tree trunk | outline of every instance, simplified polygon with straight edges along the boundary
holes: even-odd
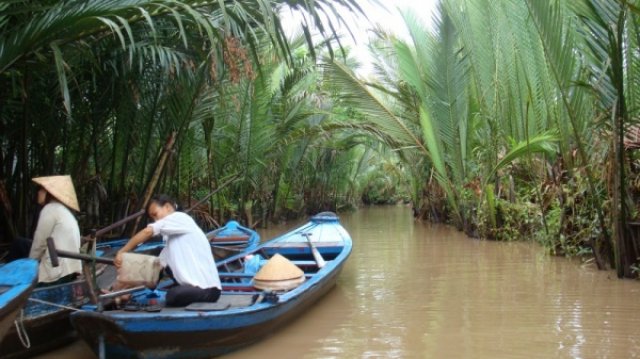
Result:
[[[141,210],[145,209],[154,192],[165,167],[168,158],[173,149],[177,135],[175,131],[170,134],[170,135],[166,143],[161,150],[157,167],[156,168],[144,193],[142,202],[140,208]],[[132,237],[136,232],[140,222],[140,217],[136,219],[136,220],[131,233]]]

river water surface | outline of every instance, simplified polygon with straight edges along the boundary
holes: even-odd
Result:
[[[640,358],[640,282],[617,279],[614,272],[597,271],[593,266],[548,256],[536,244],[494,242],[471,239],[450,227],[413,221],[410,208],[394,207],[363,208],[354,213],[341,215],[341,221],[353,237],[354,249],[335,288],[304,315],[267,338],[242,350],[229,354],[225,358],[598,358]],[[78,342],[39,358],[94,358],[83,342]],[[263,238],[269,238],[292,227],[288,225],[262,231]]]

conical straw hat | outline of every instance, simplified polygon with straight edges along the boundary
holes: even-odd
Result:
[[[254,277],[255,280],[262,281],[277,281],[295,279],[302,277],[304,278],[304,272],[294,264],[286,258],[279,254],[275,254],[258,272]]]
[[[68,175],[61,175],[57,176],[52,176],[38,177],[31,179],[37,184],[41,186],[54,197],[63,204],[72,209],[79,212],[79,207],[75,191],[71,177]]]
[[[305,282],[306,278],[302,276],[296,279],[272,281],[266,280],[263,281],[255,279],[254,278],[253,285],[256,289],[274,291],[287,291],[293,289],[297,287],[301,284]]]

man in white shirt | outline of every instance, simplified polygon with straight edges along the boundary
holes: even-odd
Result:
[[[119,268],[122,264],[122,253],[127,252],[156,235],[162,235],[166,244],[159,257],[162,264],[178,284],[167,291],[166,300],[167,306],[186,306],[194,302],[217,302],[221,292],[221,284],[209,243],[204,233],[190,216],[181,212],[177,212],[174,204],[168,196],[160,195],[152,198],[147,208],[147,213],[154,221],[131,238],[129,242],[117,253],[114,264]]]

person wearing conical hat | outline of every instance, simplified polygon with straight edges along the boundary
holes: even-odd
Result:
[[[42,285],[58,284],[74,280],[82,271],[80,260],[66,258],[59,258],[59,267],[54,267],[51,262],[50,255],[46,242],[47,237],[53,237],[56,249],[79,253],[80,245],[80,232],[78,223],[72,211],[79,211],[79,206],[71,177],[67,175],[39,177],[31,179],[39,186],[37,194],[37,203],[43,206],[38,219],[32,245],[29,253],[29,257],[40,261],[39,267],[38,280]]]

